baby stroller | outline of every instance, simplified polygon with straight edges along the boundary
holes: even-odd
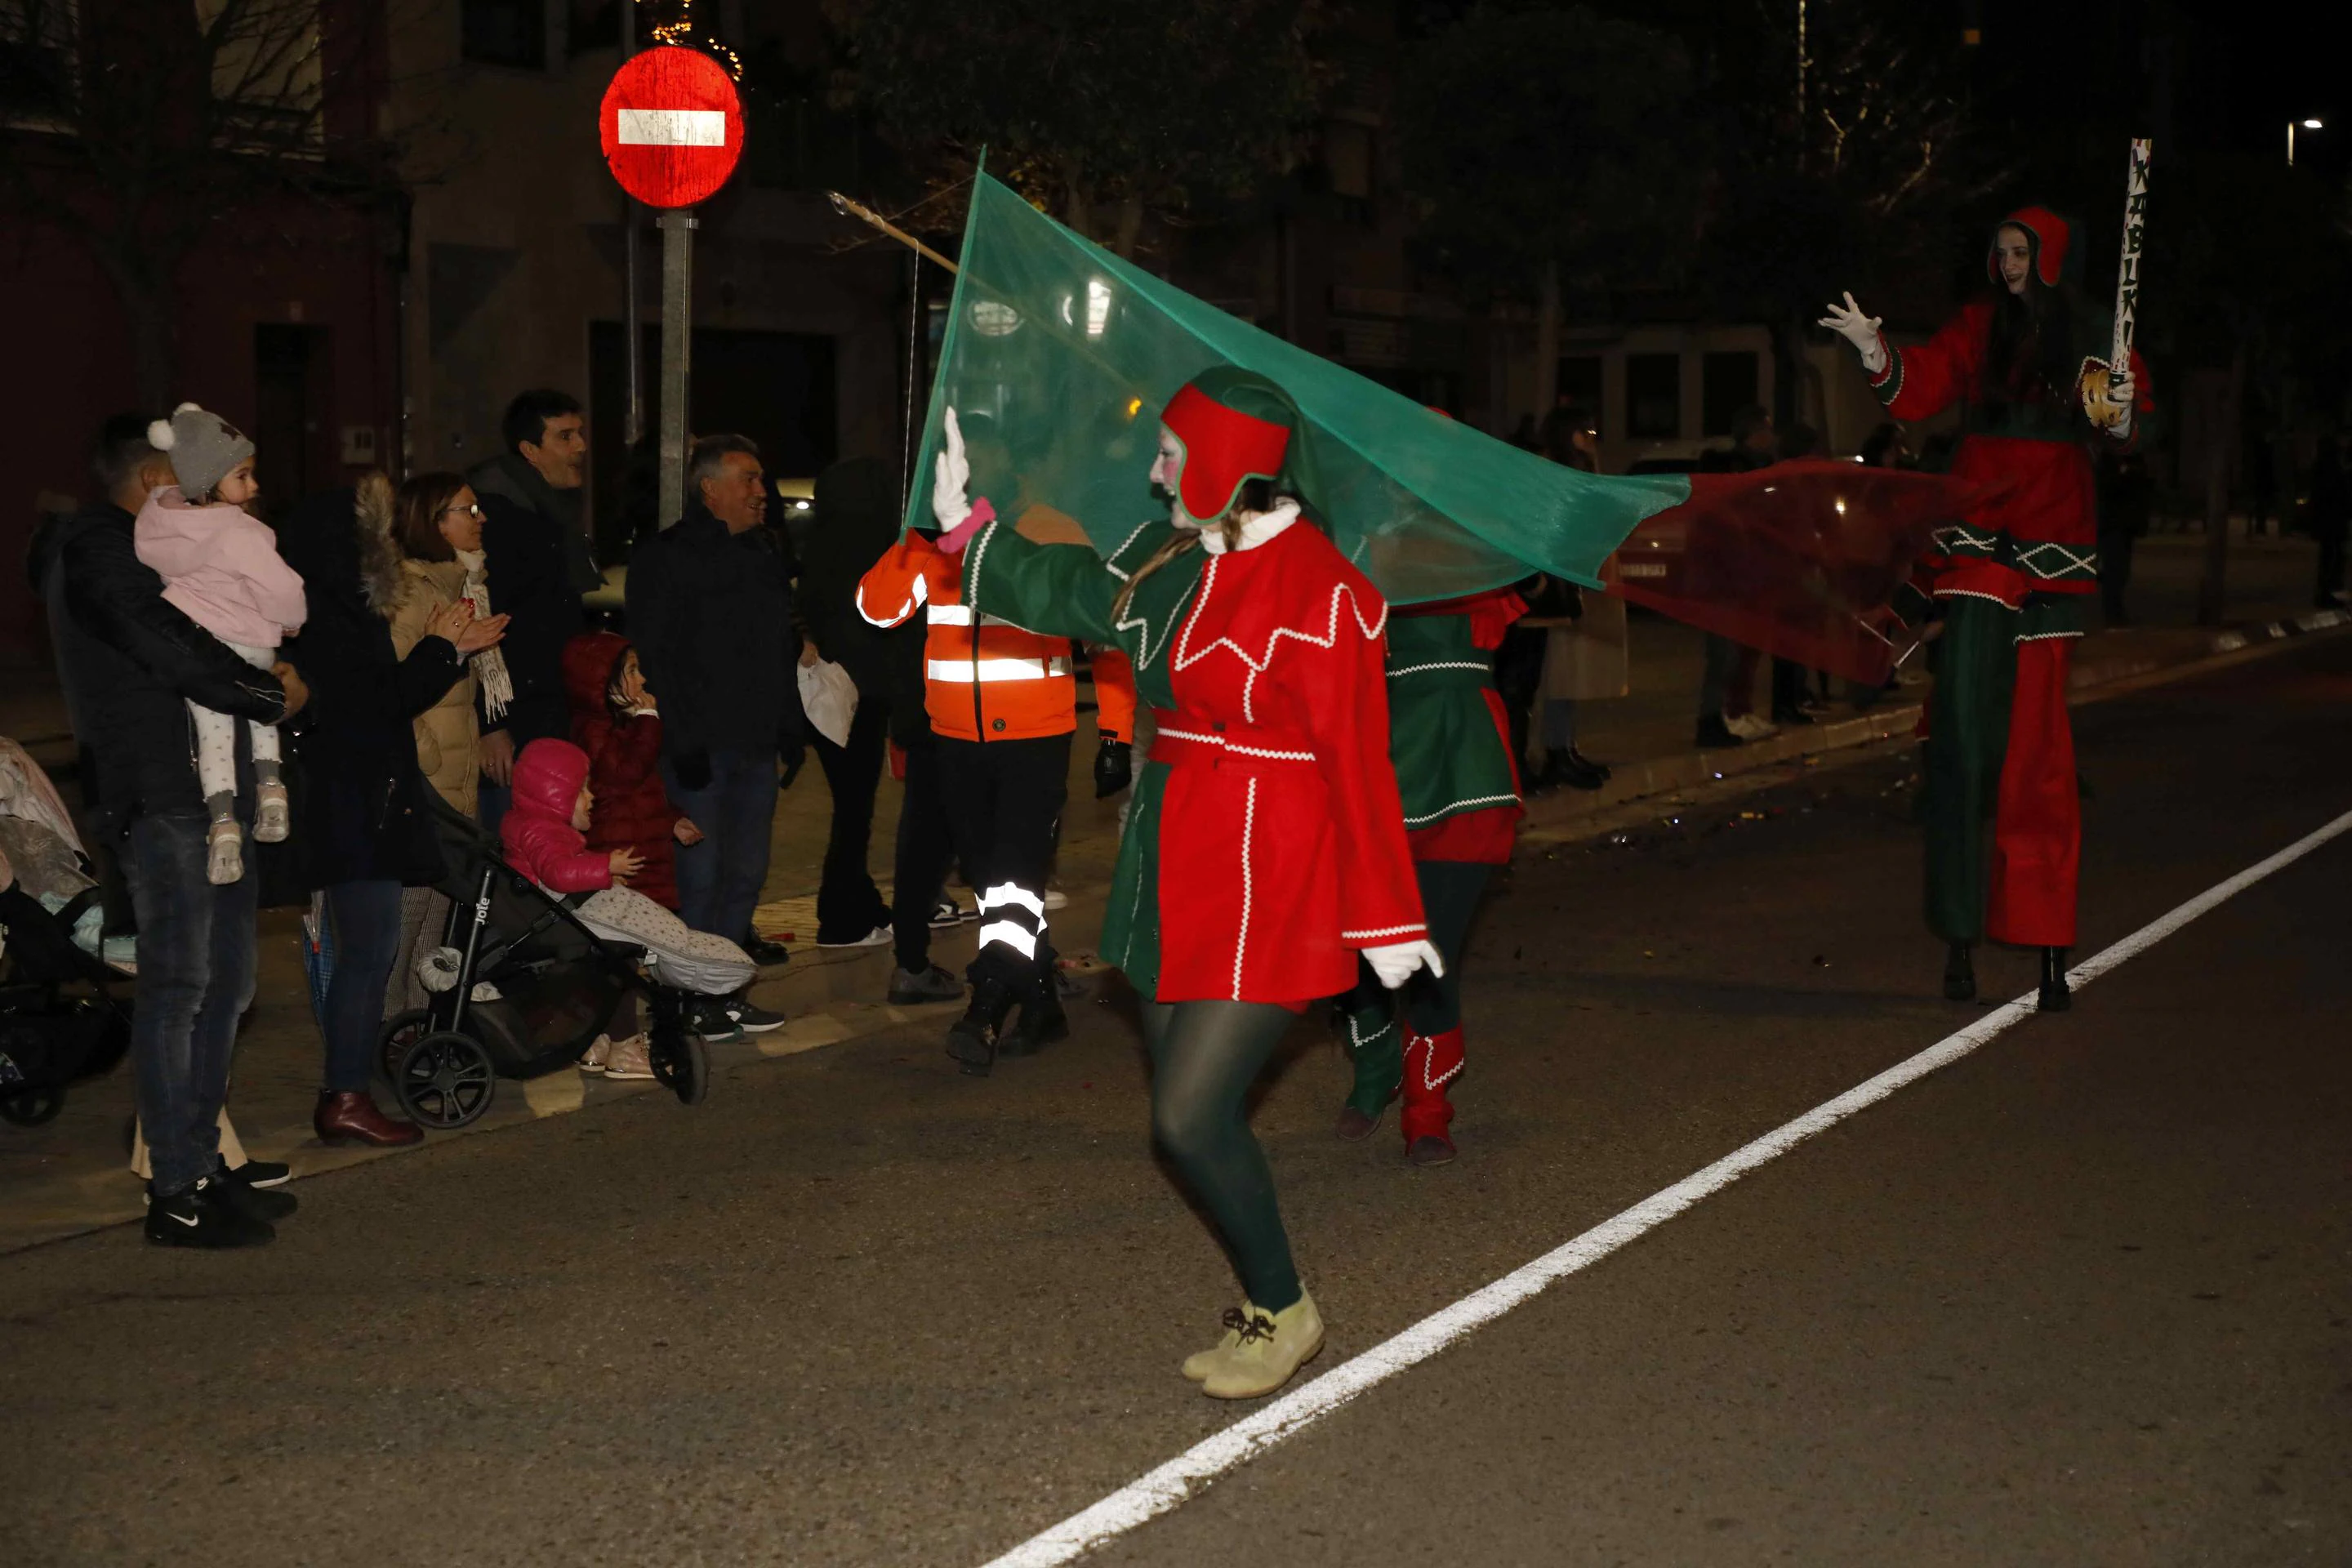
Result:
[[[25,1127],[42,1125],[60,1113],[68,1084],[110,1071],[127,1053],[130,1007],[110,993],[110,982],[117,977],[97,952],[100,897],[70,818],[43,770],[15,742],[0,738],[0,1121]]]
[[[17,885],[0,889],[0,1121],[28,1128],[47,1122],[61,1111],[68,1084],[110,1072],[126,1053],[129,1042],[130,1007],[109,993],[109,966],[77,945],[71,932],[87,908],[95,907],[99,892],[89,889],[54,913]]]
[[[468,1124],[488,1110],[498,1078],[529,1079],[573,1065],[589,1050],[623,994],[635,988],[649,1004],[648,1054],[656,1079],[688,1105],[700,1102],[708,1089],[709,1068],[703,1042],[687,1028],[688,993],[650,970],[645,947],[600,937],[567,904],[506,864],[477,825],[436,798],[432,808],[448,873],[439,889],[452,902],[440,950],[420,952],[419,977],[434,997],[429,1007],[400,1013],[386,1022],[380,1037],[380,1060],[407,1117],[425,1127],[449,1131]]]

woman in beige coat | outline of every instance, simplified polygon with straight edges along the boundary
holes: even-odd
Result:
[[[402,588],[390,628],[394,649],[402,657],[428,632],[434,618],[462,599],[472,603],[478,618],[490,616],[481,542],[482,514],[471,487],[456,473],[437,472],[415,476],[401,487],[395,502],[394,535],[401,552]],[[476,816],[479,776],[478,706],[496,718],[513,693],[501,654],[495,647],[472,656],[466,673],[436,705],[413,721],[419,767],[444,802],[468,817]],[[430,889],[412,888],[404,893],[402,949],[386,998],[386,1015],[425,1005],[425,995],[413,973],[414,949],[422,930],[444,923],[447,903]]]

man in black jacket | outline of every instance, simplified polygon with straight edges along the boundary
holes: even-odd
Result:
[[[689,458],[686,513],[673,528],[637,547],[625,592],[627,619],[646,679],[657,700],[664,728],[664,780],[672,804],[703,830],[703,840],[677,852],[680,914],[689,927],[738,942],[761,963],[782,963],[784,951],[752,933],[751,920],[768,868],[776,791],[789,785],[804,759],[803,721],[797,684],[798,636],[793,623],[793,594],[782,552],[763,527],[767,496],[758,448],[740,436],[709,436],[697,443]],[[755,1027],[758,1018],[739,1013],[737,1022]]]
[[[478,466],[467,475],[483,511],[482,539],[492,611],[510,617],[502,647],[514,694],[502,713],[481,712],[481,768],[488,783],[480,794],[478,814],[484,827],[494,836],[506,806],[513,759],[532,739],[569,737],[569,714],[562,668],[562,649],[586,626],[580,598],[601,582],[583,525],[581,504],[588,448],[581,404],[561,390],[535,389],[520,394],[508,406],[501,427],[509,451]]]
[[[138,918],[140,973],[131,1034],[136,1099],[152,1163],[145,1235],[155,1243],[205,1247],[247,1246],[272,1238],[270,1221],[293,1211],[292,1196],[255,1189],[222,1168],[215,1121],[226,1093],[236,1029],[256,985],[257,873],[217,887],[206,880],[208,819],[194,764],[189,702],[261,723],[283,722],[308,695],[288,665],[260,672],[163,599],[163,580],[135,555],[134,509],[169,466],[144,440],[145,419],[126,415],[103,426],[93,466],[108,498],[43,537],[33,572],[51,598],[62,678],[92,773],[82,783],[100,833],[116,847]],[[240,812],[253,800],[245,726],[239,726]]]

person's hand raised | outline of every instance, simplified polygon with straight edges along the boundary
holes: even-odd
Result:
[[[1816,323],[1845,338],[1856,350],[1866,370],[1874,375],[1886,365],[1886,353],[1881,337],[1882,319],[1866,315],[1849,290],[1843,294],[1843,304],[1833,302],[1826,307],[1826,314]]]
[[[474,612],[470,602],[459,599],[445,606],[431,616],[427,624],[427,635],[439,637],[455,646],[474,621]]]
[[[608,865],[614,886],[623,885],[641,870],[643,863],[641,857],[634,850],[624,847],[612,850],[608,857]]]

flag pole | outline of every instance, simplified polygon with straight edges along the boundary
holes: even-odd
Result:
[[[926,258],[953,274],[961,272],[958,265],[914,237],[905,232],[861,204],[838,192],[829,191],[825,193],[836,211],[864,222],[888,237],[909,247]]]

